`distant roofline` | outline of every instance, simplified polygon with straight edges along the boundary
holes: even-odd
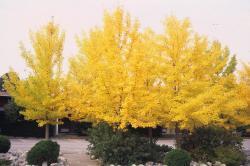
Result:
[[[8,92],[4,91],[0,91],[0,97],[11,97]]]

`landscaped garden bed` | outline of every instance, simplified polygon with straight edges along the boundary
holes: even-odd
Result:
[[[178,149],[174,149],[166,145],[158,145],[155,137],[153,140],[133,130],[129,129],[126,131],[120,131],[119,129],[115,129],[104,123],[102,123],[90,129],[89,136],[89,140],[90,144],[88,149],[91,157],[91,159],[98,159],[102,165],[115,165],[152,166],[161,166],[165,165],[170,166],[223,166],[238,166],[246,164],[246,157],[243,152],[242,143],[243,139],[226,129],[212,126],[204,127],[195,129],[192,133],[186,132],[182,132],[177,145]]]
[[[21,166],[36,165],[38,166],[45,165],[46,162],[48,166],[69,166],[68,162],[67,161],[60,152],[60,147],[57,143],[50,140],[43,140],[34,145],[29,151],[19,152],[9,151],[9,150],[11,146],[10,140],[5,136],[0,136],[0,166]]]
[[[26,162],[27,152],[8,152],[6,153],[0,153],[0,166],[27,166],[29,165],[27,161]],[[49,164],[51,165],[49,166],[69,166],[68,162],[67,161],[63,156],[64,155],[60,154],[57,160],[57,162]]]

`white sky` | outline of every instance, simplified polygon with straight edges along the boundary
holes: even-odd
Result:
[[[142,28],[150,26],[157,32],[162,31],[162,23],[165,17],[171,15],[175,15],[179,18],[183,18],[187,17],[191,20],[194,30],[202,34],[206,35],[211,39],[217,39],[230,48],[231,52],[237,54],[240,62],[250,62],[250,0],[125,0],[46,0],[0,0],[0,76],[8,71],[10,67],[22,75],[25,73],[25,64],[20,56],[19,43],[22,40],[28,47],[29,41],[29,30],[36,30],[40,27],[45,24],[54,16],[55,22],[59,24],[62,29],[66,31],[66,38],[64,51],[65,61],[71,56],[77,53],[77,49],[75,39],[75,35],[81,35],[81,32],[88,31],[91,27],[101,24],[103,12],[106,9],[111,10],[120,5],[133,16],[140,20]]]

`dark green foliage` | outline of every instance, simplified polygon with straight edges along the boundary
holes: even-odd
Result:
[[[240,137],[236,135],[232,134],[232,132],[227,130],[226,129],[212,126],[206,126],[208,127],[203,127],[195,129],[192,133],[187,133],[183,134],[180,140],[180,147],[183,149],[187,150],[191,155],[194,160],[199,161],[211,161],[213,162],[217,160],[218,161],[222,161],[218,157],[215,151],[217,147],[230,147],[238,151],[242,151],[242,143],[243,139]]]
[[[237,62],[236,55],[233,55],[230,60],[226,68],[223,73],[223,75],[227,75],[231,74],[235,71],[237,64]]]
[[[149,128],[143,128],[139,127],[137,128],[133,128],[130,126],[128,126],[129,130],[132,132],[134,132],[146,137],[149,135]],[[150,128],[152,129],[152,136],[154,137],[158,137],[158,138],[162,136],[162,128],[158,126],[159,127],[154,128]]]
[[[243,152],[239,150],[234,148],[235,147],[226,146],[228,147],[219,147],[215,149],[216,159],[216,160],[221,162],[227,165],[228,166],[236,166],[243,165],[246,160],[246,157]]]
[[[250,125],[245,125],[247,126],[241,126],[237,128],[237,132],[238,132],[242,135],[240,136],[246,137],[250,137],[250,131],[249,133],[250,127]]]
[[[39,142],[34,146],[33,146],[29,152],[27,154],[27,160],[28,164],[33,165],[38,165],[40,166],[45,160],[49,164],[56,162],[57,162],[57,160],[59,155],[60,147],[57,143],[50,140],[44,140]]]
[[[18,106],[14,101],[14,99],[11,99],[8,103],[4,105],[4,112],[0,112],[0,124],[1,134],[4,135],[12,136],[17,137],[44,137],[44,128],[38,127],[36,122],[34,121],[26,121],[23,116],[23,115],[19,114],[23,111],[23,108]],[[53,133],[52,129],[51,131],[51,135]]]
[[[155,140],[151,144],[149,139],[145,137],[142,137],[138,134],[133,132],[127,131],[128,132],[115,131],[110,127],[106,124],[102,123],[93,128],[89,132],[89,139],[90,145],[88,149],[91,155],[93,155],[97,158],[101,159],[104,165],[109,164],[118,164],[125,165],[136,164],[140,164],[144,163],[148,161],[158,162],[162,162],[165,153],[172,149],[167,146],[163,146],[157,145]]]
[[[62,119],[64,123],[63,122],[63,127],[70,128],[71,132],[77,133],[78,135],[83,136],[87,136],[88,132],[88,127],[89,129],[92,125],[92,123],[88,122],[80,122],[72,121],[67,118],[63,118],[65,119]]]
[[[4,90],[3,89],[3,79],[4,78],[0,77],[0,91]]]
[[[0,134],[0,153],[7,153],[9,150],[11,145],[10,140],[5,136],[1,136]]]
[[[18,106],[14,101],[14,99],[11,99],[4,107],[5,112],[5,116],[6,120],[10,122],[10,123],[14,123],[18,121],[22,121],[24,120],[23,116],[19,113],[24,110],[23,109],[23,108]]]
[[[184,150],[179,149],[175,149],[167,153],[164,159],[164,164],[168,165],[169,166],[189,166],[191,162],[191,160],[192,160],[190,155],[189,154],[189,153]]]
[[[0,166],[8,166],[12,163],[11,162],[10,160],[4,160],[0,159]]]

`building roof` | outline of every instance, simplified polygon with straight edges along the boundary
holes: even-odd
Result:
[[[0,91],[0,97],[10,97],[10,95],[5,91]]]

